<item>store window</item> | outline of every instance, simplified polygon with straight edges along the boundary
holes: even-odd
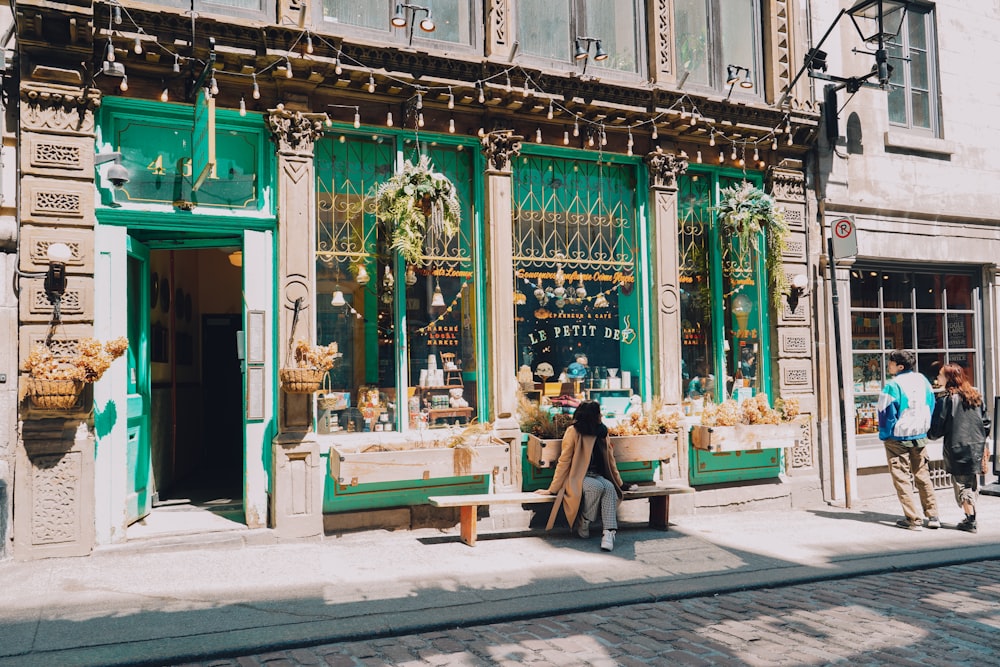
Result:
[[[588,50],[587,69],[638,73],[640,64],[640,39],[645,34],[642,21],[642,3],[630,0],[525,0],[517,4],[517,38],[522,53],[560,63],[575,63],[577,46]],[[595,41],[578,41],[582,36]],[[602,52],[608,57],[599,59]]]
[[[899,126],[939,136],[939,120],[937,72],[937,54],[934,36],[934,14],[932,8],[910,5],[899,34],[886,45],[892,70],[888,93],[889,120],[892,125]]]
[[[473,45],[475,18],[474,13],[476,5],[465,0],[433,0],[433,2],[401,3],[394,0],[382,0],[374,2],[358,2],[354,0],[324,0],[316,5],[322,12],[320,20],[328,26],[348,26],[379,35],[381,40],[399,44],[410,44],[424,41],[463,45]],[[400,27],[395,27],[397,18],[406,23]]]
[[[682,388],[686,410],[698,414],[706,401],[720,402],[728,398],[741,400],[769,390],[769,379],[766,373],[768,304],[761,240],[756,247],[742,247],[737,239],[727,238],[721,231],[714,208],[721,190],[738,184],[743,178],[693,169],[679,179],[679,264],[681,311]]]
[[[581,397],[600,401],[608,413],[623,414],[632,395],[641,393],[644,368],[641,346],[640,294],[636,287],[639,251],[636,242],[637,183],[635,166],[527,154],[515,163],[513,182],[514,220],[515,323],[519,380],[530,396],[546,404],[572,407]]]
[[[879,393],[887,378],[887,354],[895,349],[914,350],[917,355],[917,370],[934,383],[942,364],[955,363],[963,367],[972,384],[981,386],[982,374],[978,313],[979,285],[973,274],[941,272],[936,273],[870,268],[857,268],[851,272],[851,319],[854,397],[855,405],[855,430],[858,435],[878,435],[877,404]]]
[[[760,0],[673,0],[675,52],[679,71],[688,74],[687,84],[710,88],[717,91],[732,89],[732,95],[754,94],[760,95],[762,81],[760,40],[762,32]],[[739,78],[732,87],[727,82],[730,78],[729,65],[746,69],[731,72]]]
[[[423,256],[415,263],[406,263],[393,248],[388,226],[375,218],[374,189],[396,172],[397,145],[411,161],[418,159],[415,141],[391,136],[347,136],[321,139],[316,148],[317,190],[316,290],[317,298],[317,340],[321,345],[336,341],[344,355],[331,370],[317,412],[317,429],[323,433],[409,430],[470,423],[478,416],[478,364],[476,350],[476,279],[472,256],[470,203],[474,195],[475,152],[460,146],[422,146],[421,150],[430,157],[435,170],[445,175],[456,185],[463,211],[460,233],[448,239],[430,233],[425,239]]]

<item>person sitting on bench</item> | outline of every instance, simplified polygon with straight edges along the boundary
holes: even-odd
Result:
[[[623,483],[616,464],[612,446],[608,438],[608,428],[602,423],[600,403],[589,400],[581,402],[574,412],[574,423],[565,431],[560,455],[551,483],[547,489],[540,489],[535,492],[542,495],[558,494],[552,510],[553,516],[562,507],[570,524],[581,538],[590,538],[589,528],[600,509],[603,531],[601,549],[608,552],[613,549],[617,526],[617,507],[622,497]]]

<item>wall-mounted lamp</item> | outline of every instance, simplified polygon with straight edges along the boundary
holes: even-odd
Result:
[[[795,314],[800,299],[808,293],[808,287],[809,281],[807,275],[803,274],[796,274],[792,278],[786,298],[790,311]]]
[[[752,89],[754,85],[751,75],[750,69],[744,66],[729,64],[727,67],[727,75],[726,84],[729,88],[726,100],[728,99],[737,83],[744,89]],[[739,75],[743,73],[742,77]]]
[[[594,60],[600,62],[608,59],[609,55],[603,48],[601,40],[597,38],[577,36],[574,45],[574,59],[578,61],[588,61],[590,45],[592,43],[596,44],[595,51]]]
[[[418,22],[420,27],[424,32],[432,32],[436,29],[436,25],[433,19],[431,8],[408,3],[401,3],[396,5],[395,13],[392,17],[390,22],[393,27],[402,29],[409,26],[408,38],[408,42],[412,44],[413,34],[413,26],[417,12],[425,12],[426,16]]]
[[[95,166],[109,162],[114,162],[107,170],[106,175],[107,180],[111,183],[114,188],[121,189],[128,183],[130,179],[128,170],[122,164],[122,154],[116,151],[114,152],[104,153],[95,155]]]
[[[58,305],[65,291],[67,285],[66,270],[66,263],[72,259],[72,251],[65,243],[52,243],[47,250],[47,257],[49,261],[49,267],[45,275],[44,288],[50,303]]]

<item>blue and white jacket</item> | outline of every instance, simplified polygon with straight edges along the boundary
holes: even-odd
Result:
[[[931,385],[922,374],[908,370],[897,374],[895,378],[885,384],[877,404],[880,440],[890,440],[908,441],[925,438],[929,429],[935,401]]]

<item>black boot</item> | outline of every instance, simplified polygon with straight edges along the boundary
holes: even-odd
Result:
[[[977,533],[976,514],[972,514],[970,515],[966,515],[965,519],[957,525],[957,529],[967,532],[973,533]]]

